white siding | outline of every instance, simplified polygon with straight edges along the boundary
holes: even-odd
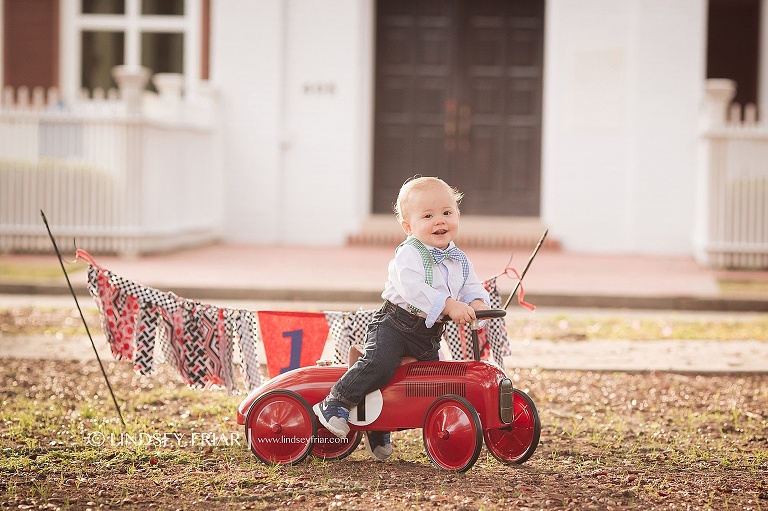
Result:
[[[226,132],[225,170],[231,177],[226,187],[225,237],[230,241],[248,243],[341,244],[349,233],[357,229],[368,214],[371,172],[372,62],[372,1],[330,0],[319,2],[308,0],[272,0],[256,2],[237,0],[215,3],[213,14],[212,81],[222,90]]]
[[[690,253],[694,218],[694,187],[697,117],[704,76],[706,1],[698,0],[667,2],[660,0],[593,0],[586,2],[548,1],[546,16],[542,218],[566,249],[597,252]]]

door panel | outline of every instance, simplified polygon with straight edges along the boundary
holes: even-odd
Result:
[[[450,0],[406,1],[379,1],[377,7],[377,61],[374,166],[375,193],[374,198],[374,212],[390,213],[400,187],[406,178],[415,174],[430,174],[450,163],[444,150],[446,122],[445,105],[447,99],[453,96],[455,69],[453,11],[456,3]]]
[[[437,175],[466,193],[461,210],[466,214],[511,215],[537,215],[539,210],[543,33],[543,0],[458,0],[395,2],[380,0],[377,6],[377,54],[374,183],[374,213],[390,212],[401,182],[414,174]]]

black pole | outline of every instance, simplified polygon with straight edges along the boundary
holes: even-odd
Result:
[[[68,286],[74,299],[82,321],[85,328],[100,367],[120,420],[125,428],[126,425],[111,385],[97,350],[93,339],[76,296],[76,294],[72,286],[63,262],[62,257],[48,223],[44,212],[40,210],[41,215],[63,272]]]
[[[525,267],[520,275],[520,278],[517,283],[515,287],[504,304],[503,309],[506,310],[510,303],[512,299],[518,290],[521,284],[522,280],[527,272],[530,266],[533,259],[534,259],[542,245],[548,233],[548,228],[543,234],[530,257],[527,262]]]

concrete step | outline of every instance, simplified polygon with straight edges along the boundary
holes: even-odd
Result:
[[[462,215],[459,234],[456,240],[456,244],[461,247],[492,248],[532,248],[536,245],[547,228],[538,217],[511,217]],[[354,246],[396,246],[405,239],[405,234],[393,215],[373,215],[366,220],[359,231],[348,236],[346,244]],[[543,248],[560,250],[560,242],[552,237],[550,232],[545,240]]]

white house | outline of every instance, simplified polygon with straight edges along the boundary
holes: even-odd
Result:
[[[494,226],[522,218],[547,228],[564,248],[575,251],[691,255],[697,251],[695,233],[701,218],[701,118],[707,78],[731,78],[738,82],[737,102],[768,104],[768,50],[768,11],[763,0],[487,0],[164,0],[0,0],[4,49],[1,81],[4,86],[57,86],[65,103],[76,99],[81,88],[109,87],[111,65],[143,65],[155,72],[183,73],[188,95],[205,83],[215,89],[220,103],[222,178],[219,237],[228,242],[250,244],[340,244],[376,224],[377,215],[387,214],[399,184],[412,174],[438,174],[467,193],[462,218]],[[768,252],[768,234],[759,249]],[[39,25],[22,23],[31,16]]]

